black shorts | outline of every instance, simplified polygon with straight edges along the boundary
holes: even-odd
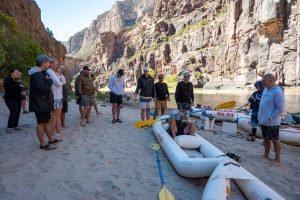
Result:
[[[38,125],[39,124],[44,123],[48,123],[50,121],[51,117],[51,113],[49,112],[35,112],[36,117]]]
[[[119,104],[119,105],[123,103],[122,99],[123,97],[123,95],[115,95],[115,94],[111,92],[110,95],[110,103],[115,103]]]
[[[261,129],[262,133],[264,139],[271,140],[278,140],[279,138],[279,126],[267,126],[261,125]]]
[[[63,101],[63,106],[62,111],[63,113],[67,113],[68,111],[68,101]]]
[[[76,96],[76,103],[80,105],[81,103],[81,96]]]

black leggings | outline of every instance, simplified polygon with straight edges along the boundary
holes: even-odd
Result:
[[[5,102],[10,112],[8,120],[8,123],[7,128],[11,128],[18,127],[19,120],[21,108],[21,102],[20,100],[10,99],[5,99]]]

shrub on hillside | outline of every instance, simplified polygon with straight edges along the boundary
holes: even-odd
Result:
[[[0,12],[0,76],[4,77],[8,74],[9,68],[14,67],[20,70],[23,74],[23,80],[28,83],[29,77],[26,75],[28,67],[35,65],[35,57],[39,54],[45,52],[38,43],[31,38],[29,34],[25,33],[18,32],[15,19],[4,14],[4,13]]]

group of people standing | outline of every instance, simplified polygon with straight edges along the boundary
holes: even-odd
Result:
[[[63,66],[58,66],[58,60],[41,54],[36,57],[36,66],[32,67],[28,70],[28,74],[30,77],[29,110],[30,112],[34,112],[37,120],[36,133],[40,143],[40,149],[49,150],[55,149],[56,147],[51,145],[63,140],[62,139],[61,126],[65,126],[65,114],[68,110],[68,94],[69,86],[64,75],[67,69]],[[7,128],[7,132],[11,132],[15,130],[23,130],[18,125],[21,107],[22,97],[26,93],[22,90],[22,86],[18,81],[21,77],[21,73],[16,69],[11,69],[10,74],[4,81],[5,94],[4,95],[5,102],[10,111]],[[44,136],[46,134],[48,138],[48,142],[45,141]],[[50,120],[52,117],[51,123],[50,125]]]
[[[65,127],[65,114],[68,110],[68,102],[69,84],[66,80],[65,74],[67,69],[61,65],[59,67],[57,58],[50,58],[45,55],[38,55],[36,58],[36,65],[28,70],[28,75],[30,76],[29,111],[35,113],[37,124],[36,131],[40,144],[40,149],[51,150],[56,148],[52,145],[62,140],[61,126]],[[252,111],[251,121],[252,129],[249,139],[251,141],[255,141],[255,134],[259,125],[263,134],[265,151],[264,158],[269,159],[271,144],[273,143],[275,151],[275,161],[280,163],[280,154],[279,127],[281,123],[281,115],[284,111],[284,93],[283,88],[275,84],[276,78],[271,74],[265,74],[262,80],[255,82],[256,90],[249,99],[250,107]],[[167,109],[167,103],[170,99],[170,95],[167,83],[165,83],[163,74],[158,74],[158,82],[154,83],[154,78],[149,75],[149,68],[146,64],[143,68],[143,72],[138,81],[134,96],[139,95],[139,101],[142,120],[149,120],[153,100],[155,104],[154,120],[160,114],[165,116]],[[196,130],[196,123],[190,120],[186,114],[190,110],[194,103],[194,95],[193,86],[190,80],[191,73],[187,70],[182,72],[183,80],[179,82],[176,87],[175,98],[178,110],[169,113],[171,116],[178,115],[170,120],[170,136],[175,137],[178,135],[187,134],[194,135]],[[95,107],[97,115],[101,115],[97,106],[96,97],[98,90],[95,84],[95,75],[90,73],[89,66],[84,66],[75,82],[75,93],[77,102],[81,116],[80,125],[85,126],[91,122],[91,106]],[[21,72],[16,69],[11,69],[10,74],[4,81],[5,92],[4,97],[5,102],[10,111],[7,127],[7,132],[22,130],[18,125],[21,108],[21,103],[24,98],[25,92],[20,83],[21,76]],[[121,123],[120,114],[125,90],[124,69],[118,69],[115,74],[110,77],[108,87],[110,90],[110,103],[112,103],[112,124]],[[45,133],[49,139],[47,143],[44,138]]]

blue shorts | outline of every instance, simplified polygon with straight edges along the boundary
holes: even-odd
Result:
[[[62,99],[54,99],[54,110],[62,109],[63,108]]]
[[[81,102],[80,102],[81,104],[79,105],[84,106],[94,106],[95,102],[94,99],[94,95],[90,96],[86,95],[82,95],[81,98]]]

